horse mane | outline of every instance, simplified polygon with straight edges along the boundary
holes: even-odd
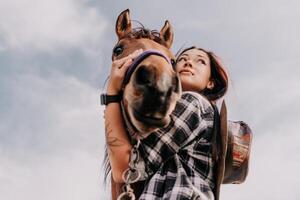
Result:
[[[105,146],[104,157],[103,161],[102,166],[104,170],[104,172],[103,183],[105,184],[107,180],[108,175],[111,173],[111,167],[108,156],[108,148],[106,144]]]

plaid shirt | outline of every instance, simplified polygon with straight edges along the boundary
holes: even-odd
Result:
[[[211,104],[205,98],[198,94],[193,92],[184,92],[181,98],[177,103],[174,111],[171,116],[171,123],[166,127],[158,130],[152,133],[146,138],[142,140],[139,149],[142,156],[146,174],[148,175],[144,189],[140,197],[141,200],[160,199],[193,199],[210,200],[214,199],[213,191],[214,185],[213,172],[212,149],[211,143],[214,113]]]

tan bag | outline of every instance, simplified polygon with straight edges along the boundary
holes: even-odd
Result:
[[[223,180],[223,184],[229,183],[238,184],[244,182],[247,176],[249,167],[249,160],[251,147],[252,135],[252,131],[246,123],[242,121],[228,121],[227,123],[228,131],[228,135],[227,150],[225,164],[225,171]]]

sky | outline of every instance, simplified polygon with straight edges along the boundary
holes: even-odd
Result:
[[[215,52],[222,60],[230,76],[230,89],[226,97],[229,119],[246,121],[252,129],[254,136],[252,148],[249,174],[245,183],[238,185],[222,185],[221,199],[234,200],[270,199],[274,200],[291,199],[299,199],[300,173],[300,145],[299,126],[300,72],[300,44],[299,1],[268,0],[222,1],[182,1],[174,0],[160,1],[156,0],[150,1],[126,0],[122,1],[68,0],[0,0],[0,199],[11,200],[23,199],[27,200],[90,200],[109,199],[109,186],[102,185],[103,172],[102,163],[105,143],[103,114],[104,108],[99,103],[99,96],[111,65],[111,51],[117,39],[114,31],[116,19],[120,12],[129,7],[132,19],[142,22],[146,28],[161,30],[165,20],[169,20],[174,30],[174,43],[172,49],[174,53],[180,48],[195,45]]]

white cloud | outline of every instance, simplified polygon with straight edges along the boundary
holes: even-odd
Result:
[[[102,33],[106,26],[106,22],[96,9],[86,5],[84,0],[47,0],[43,1],[27,0],[12,0],[10,1],[0,1],[0,36],[0,44],[1,48],[16,49],[24,48],[30,50],[36,49],[49,51],[58,48],[64,48],[81,47],[99,45]]]
[[[93,88],[89,85],[71,76],[63,75],[59,73],[55,73],[51,76],[46,78],[34,73],[14,75],[14,78],[7,78],[6,84],[10,91],[10,100],[12,107],[6,115],[4,122],[0,127],[2,133],[9,132],[13,132],[13,135],[4,135],[2,136],[11,138],[14,144],[22,146],[47,150],[53,146],[67,148],[81,148],[87,150],[95,150],[103,138],[103,119],[102,115],[103,109],[99,104],[99,91]],[[95,142],[95,136],[97,139]]]
[[[267,130],[271,127],[278,129],[283,124],[286,126],[294,126],[296,121],[300,119],[296,117],[300,111],[300,108],[297,101],[300,97],[300,92],[298,89],[300,86],[298,75],[300,70],[297,66],[300,61],[291,58],[289,61],[269,61],[269,63],[264,65],[260,68],[256,69],[254,74],[250,74],[244,71],[244,76],[240,75],[242,77],[236,77],[234,83],[235,83],[234,87],[229,94],[228,97],[230,105],[229,106],[231,113],[235,118],[243,116],[248,120],[250,120],[253,126],[258,128],[263,131]]]
[[[0,153],[0,160],[1,164],[0,169],[0,198],[7,200],[25,199],[26,200],[33,199],[54,200],[81,200],[86,199],[91,200],[104,199],[108,199],[107,193],[105,193],[102,184],[101,165],[100,167],[99,157],[87,153],[83,151],[77,151],[75,150],[68,153],[54,154],[42,154],[38,156],[27,155],[26,152],[20,154],[16,157],[9,156],[6,154]]]
[[[102,181],[103,174],[102,163],[104,147],[103,107],[99,107],[99,91],[73,77],[60,74],[45,78],[33,73],[16,75],[13,79],[7,78],[5,84],[9,87],[12,106],[1,123],[0,128],[1,135],[0,156],[0,199],[12,200],[16,199],[75,200],[88,199],[92,200],[108,198],[103,188]]]

